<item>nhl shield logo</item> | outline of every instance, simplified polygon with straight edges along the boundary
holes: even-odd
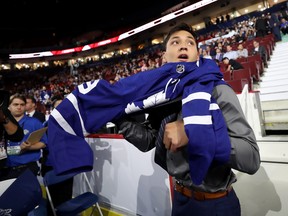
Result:
[[[176,72],[179,73],[183,73],[185,70],[185,66],[182,64],[178,64],[176,67]]]

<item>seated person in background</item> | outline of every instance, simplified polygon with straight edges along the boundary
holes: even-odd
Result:
[[[202,55],[203,58],[212,59],[212,56],[207,53],[207,50],[203,50]]]
[[[288,34],[288,21],[283,17],[282,19],[281,17],[281,21],[280,28],[281,32],[285,35]]]
[[[214,60],[219,60],[217,61],[222,62],[223,56],[224,55],[220,48],[216,48],[216,55],[214,56]]]
[[[41,154],[41,149],[45,147],[47,142],[47,136],[44,134],[40,141],[35,143],[31,143],[27,142],[27,139],[32,132],[37,130],[43,128],[42,124],[39,120],[35,118],[31,118],[25,115],[25,111],[26,99],[23,95],[16,94],[11,97],[9,104],[9,109],[11,113],[18,123],[23,129],[24,133],[24,136],[22,140],[17,142],[8,139],[7,146],[7,160],[4,167],[1,169],[0,176],[0,181],[16,178],[20,176],[26,169],[30,169],[37,176],[39,172],[39,167],[37,162],[39,161]]]
[[[242,46],[244,45],[242,44],[240,44],[239,43],[237,52],[238,58],[244,58],[248,57],[248,50]]]
[[[25,216],[39,204],[39,196],[42,197],[39,184],[39,189],[35,183],[38,183],[37,177],[31,178],[30,174],[27,174],[27,172],[21,172],[21,169],[13,171],[14,173],[20,171],[20,172],[13,175],[10,173],[11,169],[6,166],[10,156],[9,153],[11,151],[6,152],[8,147],[8,151],[10,146],[6,147],[11,143],[20,143],[24,136],[23,130],[16,120],[13,116],[8,108],[9,102],[9,96],[10,96],[8,91],[0,90],[0,150],[1,148],[0,157],[0,176],[1,180],[9,179],[9,178],[13,179],[13,176],[18,177],[11,185],[7,184],[1,186],[1,190],[5,189],[3,194],[0,195],[0,212],[4,213],[7,212],[6,216],[7,215],[18,215]],[[16,194],[15,191],[18,184],[19,186]],[[34,175],[31,173],[32,177]],[[18,181],[18,183],[14,183]]]
[[[43,122],[47,119],[45,119],[45,114],[36,110],[36,100],[33,95],[30,95],[26,96],[26,115],[30,115],[28,116],[36,118],[42,123],[45,123]]]
[[[20,127],[18,123],[11,114],[10,110],[8,109],[9,97],[9,92],[4,90],[0,90],[0,174],[2,168],[5,164],[7,156],[6,147],[7,149],[7,140],[16,141],[21,141],[24,135],[23,132],[22,128]]]
[[[223,57],[226,57],[230,59],[237,59],[238,57],[237,51],[233,50],[231,45],[227,45],[226,48],[226,53],[225,51]]]
[[[241,63],[240,63],[233,59],[230,59],[226,57],[224,57],[223,60],[222,60],[225,65],[227,65],[227,67],[226,71],[231,71],[240,69],[244,69],[244,68]]]
[[[266,49],[263,45],[259,45],[261,44],[256,40],[254,40],[253,43],[254,48],[253,48],[251,53],[253,54],[251,55],[255,55],[260,54],[260,55],[265,67],[267,67],[268,66],[267,61],[267,53]]]

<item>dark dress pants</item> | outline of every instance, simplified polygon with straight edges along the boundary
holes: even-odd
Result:
[[[174,190],[174,194],[172,210],[172,216],[240,216],[241,212],[239,200],[233,188],[230,193],[226,196],[221,198],[209,200],[200,201],[187,197],[180,193]]]

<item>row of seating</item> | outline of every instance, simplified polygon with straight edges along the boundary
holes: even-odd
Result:
[[[242,90],[245,84],[248,84],[249,91],[253,91],[253,82],[261,82],[261,76],[263,75],[265,67],[268,67],[263,60],[259,53],[255,55],[250,55],[247,57],[235,59],[243,65],[244,69],[235,70],[230,72],[226,71],[227,66],[222,62],[219,63],[220,70],[222,71],[225,81],[230,84],[234,91],[238,93],[242,92]],[[265,46],[267,53],[267,61],[269,61],[276,45],[274,37],[272,34],[270,34],[262,38],[254,38],[258,41]],[[253,46],[253,41],[247,41],[243,44],[249,51],[249,46]]]

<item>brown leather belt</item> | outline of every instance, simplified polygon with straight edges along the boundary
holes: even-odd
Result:
[[[225,197],[223,196],[227,196],[232,189],[232,186],[231,186],[225,191],[218,192],[212,193],[197,191],[195,191],[182,185],[176,183],[175,186],[175,190],[190,198],[192,198],[199,201],[215,199]]]

